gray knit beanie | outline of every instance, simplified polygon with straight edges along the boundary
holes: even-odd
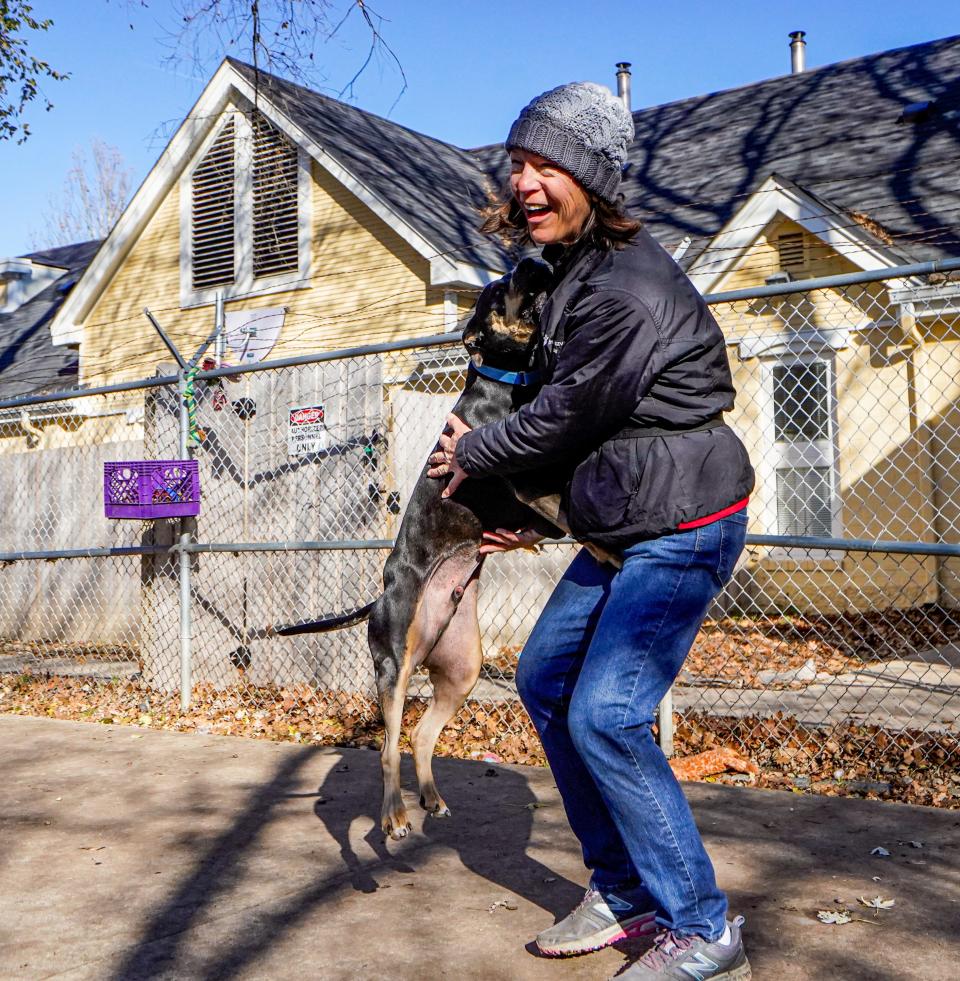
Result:
[[[516,148],[535,153],[557,164],[575,178],[581,186],[608,201],[613,202],[619,185],[628,147],[634,136],[632,117],[621,101],[602,85],[588,82],[575,82],[557,87],[537,97],[524,108],[512,126],[506,144],[507,151]]]

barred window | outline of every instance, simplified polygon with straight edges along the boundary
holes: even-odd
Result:
[[[832,500],[831,471],[829,467],[777,469],[776,477],[777,515],[778,533],[782,535],[799,536],[831,537],[833,513]]]
[[[235,279],[234,237],[235,233],[235,123],[230,119],[193,173],[191,182],[192,276],[193,289],[200,289],[233,283]]]
[[[826,362],[819,361],[807,364],[802,363],[777,365],[773,370],[775,439],[779,441],[790,440],[819,440],[829,438],[829,411],[828,370]]]
[[[772,389],[772,445],[770,457],[775,473],[776,521],[778,535],[832,537],[835,530],[836,498],[836,457],[833,442],[833,417],[834,405],[832,361],[824,359],[782,362],[771,365],[769,376]]]
[[[275,127],[260,115],[254,119],[253,132],[254,146],[253,161],[253,275],[258,277],[297,269],[299,260],[298,187],[298,161],[297,148]]]

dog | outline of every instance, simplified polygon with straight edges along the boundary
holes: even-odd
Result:
[[[422,666],[428,670],[434,696],[411,736],[422,809],[435,818],[451,814],[436,786],[432,771],[433,750],[441,730],[457,713],[477,681],[483,663],[477,608],[479,576],[485,556],[479,552],[485,530],[531,527],[546,537],[561,537],[569,531],[557,493],[545,492],[543,476],[510,481],[498,477],[466,480],[450,499],[440,498],[448,480],[428,477],[425,466],[413,491],[383,575],[384,591],[373,603],[341,616],[273,628],[273,634],[283,635],[334,630],[368,620],[368,637],[385,731],[381,755],[383,776],[382,831],[396,840],[405,837],[411,827],[401,796],[399,774],[399,742],[404,704],[411,674]],[[452,411],[472,428],[502,419],[531,399],[536,390],[532,370],[538,331],[538,314],[552,277],[547,265],[524,258],[511,274],[485,287],[463,332],[463,343],[471,359],[465,387]]]

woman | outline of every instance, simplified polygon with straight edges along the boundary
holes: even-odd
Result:
[[[538,936],[539,949],[550,955],[583,953],[660,926],[656,945],[619,978],[749,978],[738,919],[726,921],[727,905],[680,787],[651,732],[655,708],[678,674],[709,605],[730,576],[745,541],[747,498],[755,480],[744,446],[721,418],[735,397],[722,334],[691,282],[640,225],[621,212],[617,190],[634,126],[622,103],[602,86],[576,82],[540,95],[523,110],[508,135],[511,196],[483,227],[538,244],[555,271],[554,286],[541,314],[540,359],[544,386],[533,400],[503,421],[471,430],[453,415],[431,461],[430,476],[450,476],[446,497],[466,478],[552,467],[568,474],[563,499],[573,535],[622,554],[622,568],[600,563],[583,549],[551,595],[521,655],[516,679],[521,698],[535,723],[592,880],[583,902],[565,918]],[[534,532],[500,529],[482,549],[496,551],[535,544]]]

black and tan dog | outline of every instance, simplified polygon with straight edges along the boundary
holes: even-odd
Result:
[[[485,530],[530,527],[555,538],[565,530],[556,495],[543,495],[530,484],[524,491],[499,478],[467,479],[451,499],[440,499],[446,480],[427,477],[425,467],[411,495],[393,550],[384,567],[384,591],[374,603],[339,617],[275,628],[274,633],[284,635],[338,629],[369,618],[368,635],[385,729],[382,756],[384,787],[381,823],[384,833],[401,839],[410,827],[400,791],[398,749],[404,703],[411,674],[423,665],[429,672],[434,696],[411,737],[422,807],[436,817],[450,814],[437,789],[432,774],[432,754],[440,731],[457,712],[477,681],[483,660],[477,612],[478,579],[483,560],[479,550]],[[527,258],[511,274],[485,288],[464,331],[463,342],[471,358],[466,385],[452,411],[472,428],[503,418],[533,396],[531,367],[536,341],[538,308],[549,282],[549,271],[544,264]],[[529,507],[518,500],[518,495],[531,502]]]

